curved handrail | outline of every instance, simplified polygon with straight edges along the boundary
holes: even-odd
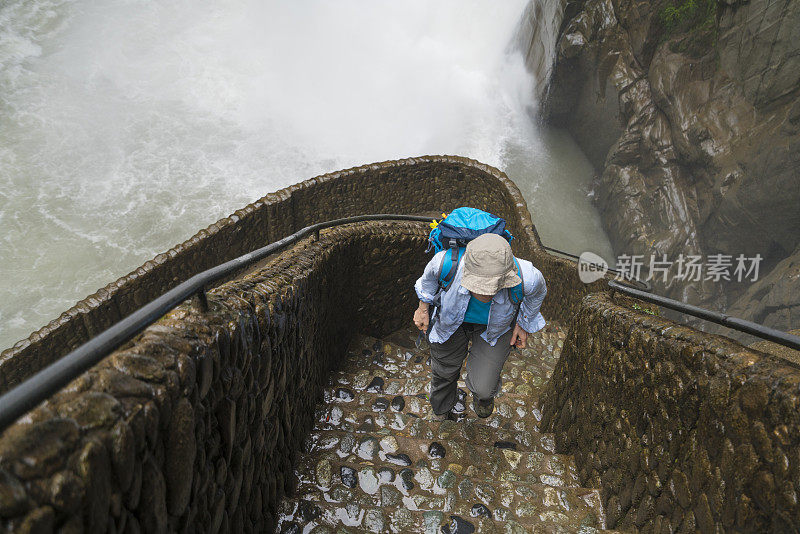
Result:
[[[709,310],[651,293],[651,285],[647,281],[631,278],[628,273],[609,268],[608,271],[616,273],[627,281],[641,286],[641,288],[632,287],[615,280],[608,280],[609,287],[633,297],[718,324],[754,335],[796,350],[800,350],[800,336],[794,335],[749,321]],[[579,256],[543,245],[544,249],[567,256],[579,261]]]
[[[635,285],[638,285],[641,291],[651,292],[652,288],[651,284],[647,281],[643,281],[633,277],[627,272],[617,270],[609,267],[596,264],[590,264],[592,265],[605,268],[609,272],[615,273],[627,281]],[[553,252],[567,256],[579,262],[580,257],[576,255],[550,247],[542,245],[542,248],[548,251]]]
[[[139,333],[181,302],[195,295],[200,296],[201,306],[206,307],[205,288],[217,281],[276,252],[281,249],[323,229],[344,224],[381,220],[393,220],[430,222],[430,217],[413,215],[375,214],[337,219],[308,226],[282,239],[195,275],[140,308],[4,394],[0,398],[0,433],[24,414],[104,358],[110,351]]]
[[[140,308],[4,394],[0,398],[0,433],[24,414],[104,358],[110,351],[139,333],[181,302],[197,294],[203,308],[207,307],[205,289],[217,281],[274,253],[281,249],[298,241],[313,233],[318,237],[320,230],[338,225],[369,221],[390,220],[429,222],[431,217],[416,215],[375,214],[341,218],[308,226],[277,241],[195,275]],[[640,290],[609,279],[608,283],[611,288],[645,301],[679,311],[758,336],[792,348],[800,350],[800,337],[722,314],[649,293],[650,285],[637,279],[628,279],[634,283],[642,284],[646,289]],[[572,254],[548,247],[542,248],[578,259]],[[613,269],[608,270],[613,272],[623,274]]]
[[[719,312],[715,312],[658,295],[636,289],[613,280],[609,280],[608,285],[613,289],[647,302],[687,314],[734,329],[745,332],[800,351],[800,336],[794,335],[742,319],[730,316]]]

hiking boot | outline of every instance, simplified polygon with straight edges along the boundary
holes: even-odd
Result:
[[[492,398],[485,400],[479,400],[473,397],[473,409],[478,417],[483,418],[487,418],[493,414],[494,408],[494,399]]]
[[[437,422],[448,420],[455,421],[456,417],[451,409],[444,413],[445,414],[440,414],[432,413],[431,418],[434,421],[439,421]]]

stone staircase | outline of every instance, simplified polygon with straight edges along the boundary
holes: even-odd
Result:
[[[563,345],[565,333],[558,325],[551,325],[529,338],[529,348],[512,352],[504,368],[502,392],[495,400],[495,413],[487,419],[477,418],[471,408],[471,397],[460,377],[457,421],[433,422],[427,397],[430,379],[429,351],[414,349],[417,332],[408,328],[380,340],[364,336],[355,338],[339,371],[333,372],[322,405],[318,405],[316,426],[307,438],[295,470],[297,485],[295,496],[280,503],[277,533],[407,532],[456,533],[594,532],[604,527],[605,521],[598,490],[580,487],[572,457],[554,453],[554,436],[536,431],[541,415],[537,406],[539,392],[550,375]]]

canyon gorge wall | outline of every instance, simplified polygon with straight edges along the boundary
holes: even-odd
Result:
[[[800,311],[800,189],[797,174],[800,169],[800,1],[677,0],[648,2],[632,0],[571,0],[563,3],[563,16],[555,52],[555,60],[542,114],[547,123],[568,129],[596,167],[595,198],[616,254],[642,254],[646,266],[651,254],[676,262],[680,255],[700,255],[705,261],[713,254],[732,255],[732,274],[738,255],[763,257],[756,282],[699,280],[694,282],[654,281],[658,292],[782,329],[797,328]]]

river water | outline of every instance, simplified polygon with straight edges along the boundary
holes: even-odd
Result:
[[[322,173],[370,162],[426,154],[460,154],[503,168],[524,192],[544,243],[576,253],[589,249],[610,258],[610,247],[586,192],[593,169],[567,134],[540,129],[531,118],[536,113],[535,81],[512,42],[527,1],[415,0],[262,1],[118,0],[6,0],[0,4],[0,348],[10,346],[91,293],[211,223],[267,193]]]

